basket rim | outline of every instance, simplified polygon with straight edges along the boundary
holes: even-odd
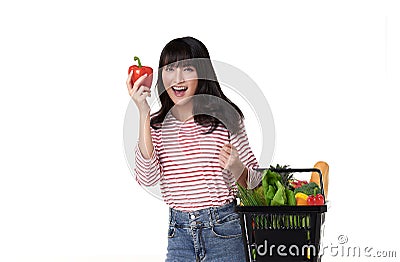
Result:
[[[327,212],[327,205],[313,206],[240,206],[236,205],[235,207],[235,211],[239,213],[262,213],[266,214],[271,213],[294,213],[292,214],[299,213],[323,213]]]

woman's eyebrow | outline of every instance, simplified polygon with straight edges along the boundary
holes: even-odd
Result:
[[[164,68],[170,68],[175,67],[176,68],[177,67],[175,63],[172,63],[165,65]]]
[[[174,62],[170,64],[171,67],[175,67],[176,68],[182,65],[181,64],[180,62]]]
[[[184,63],[186,62],[182,63],[182,67],[193,67],[193,64],[192,64],[188,62]]]
[[[175,61],[177,62],[172,62],[164,66],[164,67],[169,68],[173,67],[175,68],[182,67],[180,68],[187,67],[194,67],[193,63],[192,63],[188,61]]]

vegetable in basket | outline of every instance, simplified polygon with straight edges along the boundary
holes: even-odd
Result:
[[[309,195],[307,199],[307,205],[324,205],[325,203],[324,198],[322,194],[318,194],[316,193],[317,189],[315,187],[314,192],[314,194],[313,195]]]
[[[309,181],[302,180],[292,179],[290,182],[290,186],[295,189],[302,186],[309,183],[307,182]]]
[[[314,189],[317,189],[316,194],[320,194],[321,192],[321,191],[318,185],[314,182],[311,182],[295,189],[294,192],[294,194],[301,193],[303,193],[307,195],[313,195],[314,193]]]
[[[278,181],[276,181],[276,185],[278,189],[277,189],[276,193],[271,201],[271,206],[280,206],[285,205],[287,201],[286,196],[286,191],[284,186]]]
[[[300,192],[295,194],[296,204],[298,206],[303,206],[308,205],[307,203],[308,195],[307,195],[303,193]]]
[[[294,192],[291,189],[289,182],[292,176],[289,172],[281,172],[279,173],[272,171],[277,169],[282,170],[282,168],[286,168],[287,166],[280,167],[278,164],[276,168],[272,167],[272,165],[270,169],[264,171],[261,184],[254,189],[250,190],[245,188],[238,184],[237,183],[238,190],[238,196],[241,201],[241,204],[245,206],[269,206],[296,205],[296,200]]]
[[[266,196],[265,194],[266,205],[268,206],[270,205],[272,200],[274,197],[276,192],[275,188],[271,185],[268,185],[268,190]]]
[[[263,173],[262,181],[262,185],[265,201],[267,206],[271,205],[272,200],[273,200],[278,189],[277,184],[277,182],[281,182],[282,178],[279,174],[270,170],[267,170],[267,171]]]
[[[294,191],[290,190],[291,189],[286,189],[287,203],[290,206],[296,206],[296,200],[295,196]]]
[[[267,205],[267,202],[264,196],[263,189],[262,187],[258,187],[253,190],[255,199],[258,204],[263,206]]]

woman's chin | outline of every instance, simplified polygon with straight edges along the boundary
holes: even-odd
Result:
[[[192,100],[192,96],[188,96],[190,97],[175,97],[173,100],[174,104],[179,106],[184,105],[191,101]]]

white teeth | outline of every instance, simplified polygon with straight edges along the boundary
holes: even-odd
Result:
[[[187,87],[181,86],[176,86],[172,88],[175,89],[173,90],[180,91],[187,90]]]

